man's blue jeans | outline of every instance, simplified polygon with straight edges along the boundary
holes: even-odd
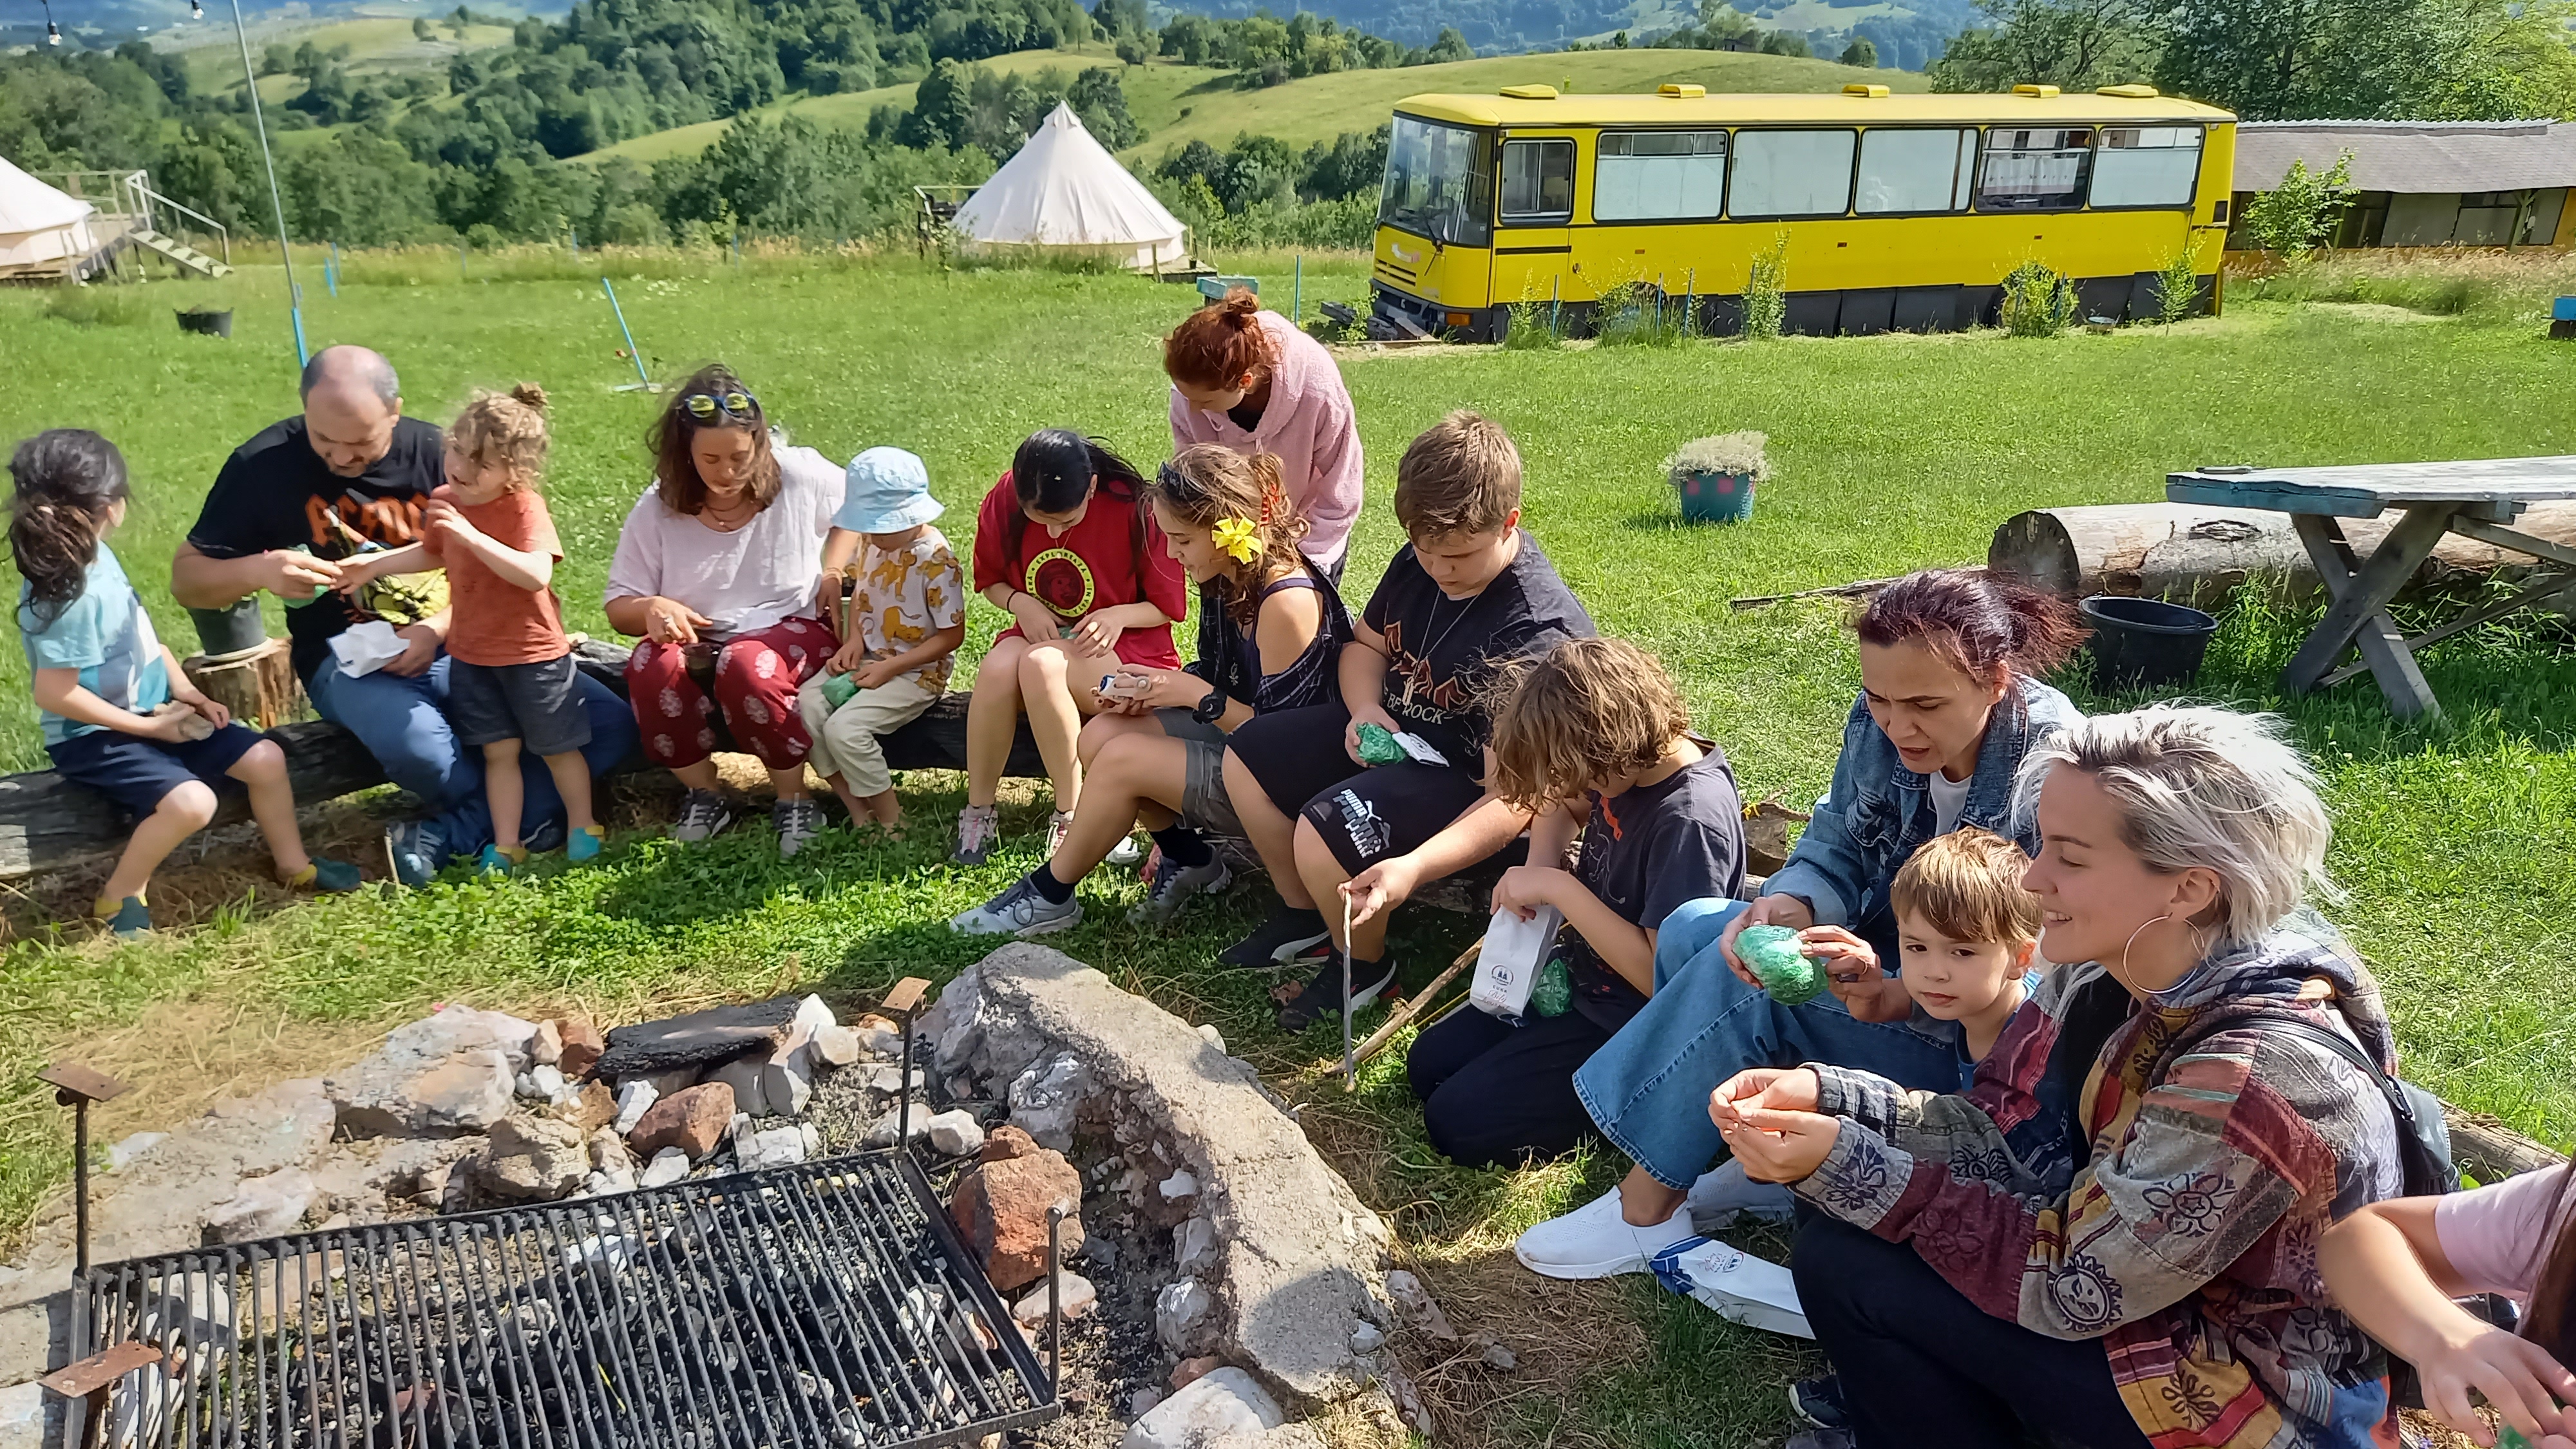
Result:
[[[342,672],[336,659],[326,658],[306,687],[320,716],[354,733],[385,769],[390,781],[424,800],[427,818],[451,855],[474,856],[493,839],[480,749],[462,747],[444,713],[451,660],[443,653],[424,675],[405,677],[379,671],[353,679]],[[592,736],[582,751],[594,777],[620,763],[636,746],[639,730],[628,703],[594,678],[576,675]],[[563,826],[563,803],[543,760],[523,752],[521,762],[525,793],[521,830],[525,839],[548,825]]]
[[[1797,1007],[1784,1007],[1734,974],[1717,943],[1727,924],[1748,906],[1745,902],[1711,897],[1683,904],[1657,930],[1655,990],[1646,1007],[1575,1072],[1574,1088],[1602,1133],[1659,1182],[1686,1191],[1725,1149],[1707,1108],[1718,1084],[1742,1070],[1813,1061],[1868,1070],[1910,1088],[1954,1092],[1959,1086],[1957,1026],[1941,1022],[1872,1024],[1856,1021],[1830,993]]]

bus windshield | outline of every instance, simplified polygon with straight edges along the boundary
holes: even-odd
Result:
[[[1493,133],[1398,115],[1394,118],[1379,222],[1449,245],[1480,247],[1490,244],[1496,145]]]

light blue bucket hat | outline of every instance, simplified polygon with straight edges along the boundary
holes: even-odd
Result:
[[[945,507],[931,495],[926,468],[921,459],[909,451],[890,447],[874,447],[859,453],[847,466],[844,502],[833,520],[836,527],[854,532],[879,534],[896,532],[938,519]]]

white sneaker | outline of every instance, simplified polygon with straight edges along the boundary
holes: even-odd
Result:
[[[1572,1212],[1526,1229],[1515,1244],[1515,1255],[1524,1266],[1544,1276],[1561,1279],[1591,1279],[1647,1270],[1652,1257],[1672,1243],[1694,1236],[1687,1205],[1678,1205],[1667,1221],[1651,1226],[1634,1226],[1623,1220],[1621,1190],[1617,1188]]]
[[[1051,860],[1057,853],[1070,829],[1074,816],[1071,811],[1057,810],[1052,814],[1045,838],[1044,858]]]
[[[1119,841],[1104,859],[1104,864],[1122,868],[1138,864],[1144,857],[1144,850],[1132,833]]]

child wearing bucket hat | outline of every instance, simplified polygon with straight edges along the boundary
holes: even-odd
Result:
[[[900,449],[879,446],[858,454],[847,467],[845,499],[824,542],[823,567],[849,582],[837,628],[842,644],[824,671],[801,687],[797,703],[813,743],[809,761],[847,807],[853,826],[870,821],[899,832],[902,811],[877,737],[917,718],[944,692],[964,630],[965,578],[947,540],[932,524],[944,508],[931,494],[925,466],[916,455]]]

